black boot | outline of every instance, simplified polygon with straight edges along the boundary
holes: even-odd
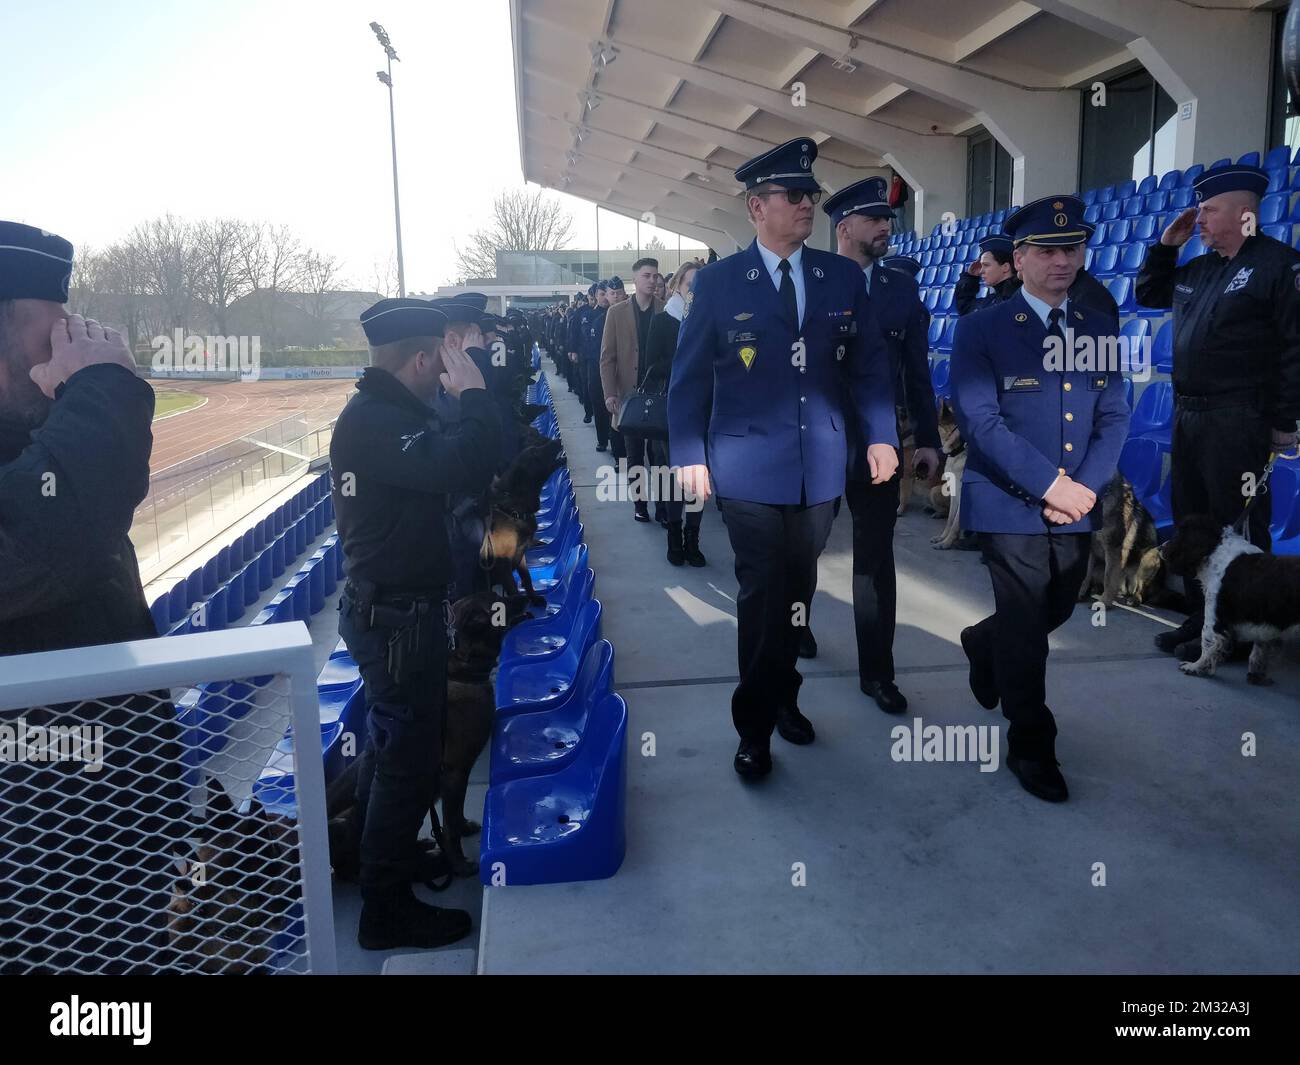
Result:
[[[686,560],[683,537],[683,527],[681,521],[677,522],[670,522],[667,527],[667,559],[673,566],[682,566]]]
[[[705,556],[700,551],[699,542],[700,530],[698,525],[687,525],[684,529],[684,548],[686,561],[693,567],[704,567],[707,563]]]
[[[448,945],[467,936],[472,931],[472,921],[467,911],[435,907],[420,902],[408,887],[369,895],[363,903],[358,930],[358,944],[366,950],[391,950],[405,947],[427,949]]]
[[[654,512],[654,521],[667,529],[669,522],[667,507],[661,502],[656,502]]]

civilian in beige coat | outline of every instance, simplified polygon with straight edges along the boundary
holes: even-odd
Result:
[[[654,296],[658,262],[652,258],[642,258],[633,265],[634,295],[623,302],[611,305],[605,320],[600,357],[600,373],[606,408],[615,417],[625,397],[636,390],[644,375],[643,357],[651,319],[663,309],[663,302]],[[626,458],[629,488],[634,504],[634,519],[640,522],[650,522],[647,503],[649,478],[644,437],[624,436],[614,424],[611,436],[611,451],[615,458]],[[667,526],[667,512],[662,502],[656,502],[656,520]]]

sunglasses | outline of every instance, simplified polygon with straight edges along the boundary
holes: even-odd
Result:
[[[781,189],[755,194],[761,197],[784,194],[789,204],[798,205],[806,196],[810,201],[811,205],[816,206],[822,197],[822,192],[796,189]]]

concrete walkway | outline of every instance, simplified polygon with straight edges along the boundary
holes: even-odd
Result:
[[[670,567],[660,526],[633,523],[630,503],[597,502],[594,435],[564,384],[551,377],[615,666],[616,686],[629,703],[628,855],[620,872],[609,881],[485,890],[478,970],[485,973],[724,972],[1295,972],[1300,966],[1300,673],[1294,660],[1279,663],[1273,689],[1247,688],[1242,664],[1230,665],[1213,681],[1188,678],[1150,643],[1161,622],[1115,608],[1098,628],[1083,608],[1054,636],[1048,695],[1060,729],[1058,756],[1072,793],[1069,803],[1055,807],[1028,796],[1004,767],[984,773],[976,763],[894,761],[890,729],[919,717],[927,724],[1004,725],[970,696],[957,633],[991,608],[990,583],[976,553],[931,550],[940,523],[914,510],[901,519],[896,539],[900,592],[896,657],[911,710],[900,719],[883,714],[858,691],[850,587],[850,520],[843,511],[823,556],[812,620],[821,655],[805,665],[801,707],[818,728],[817,743],[801,749],[773,737],[774,774],[759,785],[744,784],[730,768],[737,741],[728,710],[736,668],[733,558],[717,510],[706,508],[702,541],[708,568]],[[1241,754],[1246,731],[1256,736],[1257,756]],[[641,753],[652,735],[655,755]]]

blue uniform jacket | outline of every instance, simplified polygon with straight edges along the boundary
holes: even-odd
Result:
[[[964,530],[1006,533],[1087,532],[1101,527],[1100,496],[1115,471],[1128,428],[1129,414],[1121,373],[1087,369],[1061,370],[1045,368],[1047,329],[1019,291],[1007,301],[959,319],[951,359],[951,386],[956,419],[970,452],[962,479],[960,517]],[[1099,502],[1078,524],[1052,525],[1042,515],[1042,496],[1061,473],[1095,491]],[[1113,324],[1106,315],[1070,300],[1065,323],[1072,330],[1077,353],[1079,338],[1115,336]]]
[[[928,363],[928,314],[920,298],[916,280],[904,273],[877,265],[873,271],[870,301],[890,356],[891,374],[898,403],[906,406],[913,429],[915,447],[940,448],[935,398]],[[849,480],[870,483],[870,471],[856,422],[849,421]]]
[[[566,352],[581,353],[587,320],[594,309],[585,304],[571,316],[567,325]]]
[[[680,466],[708,464],[714,492],[723,497],[768,504],[818,504],[843,494],[847,460],[847,423],[856,418],[865,441],[897,445],[893,385],[889,361],[858,264],[845,257],[807,247],[801,253],[806,297],[803,329],[789,317],[762,261],[756,243],[699,271],[680,331],[668,396],[671,464]]]
[[[604,325],[608,307],[597,306],[591,309],[583,322],[580,346],[577,350],[582,362],[599,362]]]

